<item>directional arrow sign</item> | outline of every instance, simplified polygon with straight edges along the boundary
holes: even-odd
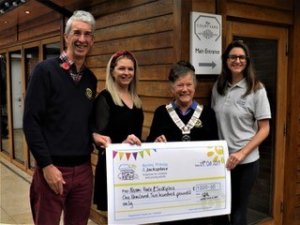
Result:
[[[199,62],[198,65],[200,67],[212,67],[212,70],[216,65],[213,61],[210,63],[203,63]]]
[[[197,12],[192,12],[190,19],[190,38],[191,36],[190,45],[190,61],[194,66],[197,74],[220,74],[222,66],[221,56],[222,52],[221,45],[222,47],[222,23],[220,15],[203,13]]]

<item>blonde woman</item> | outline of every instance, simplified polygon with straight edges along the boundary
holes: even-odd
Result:
[[[99,156],[95,175],[94,202],[99,210],[107,211],[107,196],[106,173],[105,147],[111,143],[127,143],[140,145],[143,121],[144,120],[141,101],[137,93],[138,72],[137,69],[138,67],[137,62],[133,54],[128,51],[121,51],[114,54],[110,59],[107,66],[106,83],[106,87],[98,96],[95,103],[95,112],[94,116],[95,122],[95,127],[93,135],[94,141],[99,150]]]

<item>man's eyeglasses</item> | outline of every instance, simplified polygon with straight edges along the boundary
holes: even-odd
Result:
[[[86,39],[91,39],[93,37],[93,33],[89,31],[82,31],[78,30],[74,30],[69,33],[74,36],[79,38],[82,34]]]
[[[230,59],[232,61],[237,61],[238,58],[239,60],[244,62],[245,60],[246,62],[247,56],[243,55],[228,55],[228,59]]]

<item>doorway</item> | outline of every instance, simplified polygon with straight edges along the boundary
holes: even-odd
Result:
[[[270,132],[269,136],[260,146],[260,171],[259,176],[253,189],[249,205],[249,224],[268,224],[271,222],[276,225],[282,224],[282,217],[281,206],[283,198],[283,179],[284,171],[282,170],[284,163],[285,141],[286,108],[287,70],[287,61],[286,50],[288,37],[288,33],[286,29],[261,25],[233,22],[228,22],[228,43],[235,39],[243,40],[249,47],[258,78],[263,82],[266,88],[271,108],[272,118],[270,121]]]
[[[25,161],[25,157],[24,150],[25,146],[24,141],[23,126],[22,122],[23,118],[24,98],[24,94],[22,70],[22,59],[21,50],[16,50],[18,51],[10,52],[9,56],[11,79],[11,90],[12,112],[12,120],[13,142],[13,158],[20,163],[24,165]]]
[[[7,87],[8,80],[6,71],[7,69],[7,58],[5,53],[1,53],[3,54],[0,54],[0,73],[1,77],[0,82],[0,93],[1,99],[0,97],[1,104],[0,113],[1,111],[0,118],[1,122],[0,125],[1,131],[1,135],[0,150],[7,155],[11,154],[10,147],[9,143],[11,138],[10,135],[10,119],[8,111],[9,107],[8,94],[8,85]]]
[[[39,47],[37,46],[33,47],[26,48],[24,49],[25,71],[25,86],[27,89],[30,74],[31,72],[38,62],[39,58]],[[33,168],[35,163],[34,159],[31,153],[32,152],[27,151],[28,163],[27,161],[28,165],[29,168]]]
[[[1,105],[0,112],[0,135],[0,154],[28,173],[32,174],[35,164],[35,160],[27,146],[23,129],[23,116],[25,95],[30,75],[30,74],[39,61],[50,58],[60,56],[60,37],[53,37],[48,39],[44,39],[40,41],[36,41],[25,45],[11,47],[0,52],[0,73],[1,77],[0,82],[0,100]]]

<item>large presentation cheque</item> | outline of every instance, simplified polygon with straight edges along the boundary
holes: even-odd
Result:
[[[199,141],[195,142],[146,143],[140,146],[124,144],[112,144],[106,149],[108,190],[108,223],[111,225],[122,224],[144,224],[156,222],[169,221],[221,215],[230,213],[231,199],[230,173],[225,167],[225,163],[228,157],[228,149],[225,141]]]

